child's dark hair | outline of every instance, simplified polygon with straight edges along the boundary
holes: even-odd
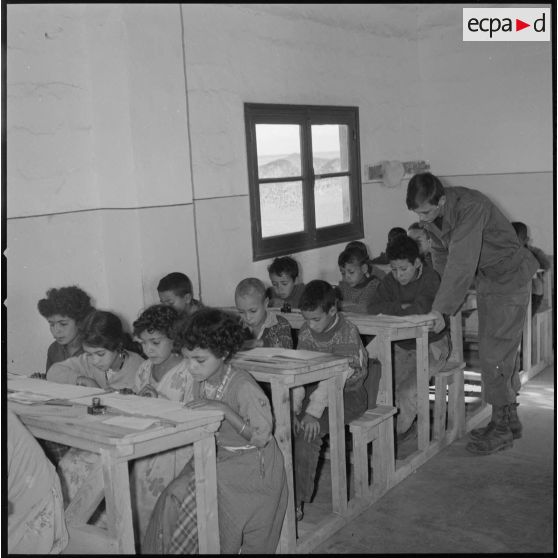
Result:
[[[312,311],[321,308],[324,312],[328,312],[333,307],[337,305],[338,299],[338,295],[336,289],[326,281],[320,280],[312,280],[305,287],[300,298],[299,307],[301,311]]]
[[[172,291],[177,296],[183,297],[188,294],[193,294],[193,290],[191,281],[187,275],[179,272],[172,272],[161,279],[157,287],[158,292]]]
[[[353,244],[347,246],[341,253],[338,258],[338,267],[344,267],[348,263],[357,265],[361,265],[366,264],[370,269],[369,261],[369,257],[366,248],[363,244],[357,244],[353,243]]]
[[[172,307],[161,304],[157,304],[151,306],[142,312],[138,318],[133,323],[133,332],[135,336],[139,336],[144,332],[152,333],[156,331],[161,333],[170,338],[172,329],[174,324],[177,320],[178,316],[178,312]]]
[[[415,230],[423,231],[425,230],[421,222],[414,222],[408,227],[408,231]]]
[[[84,319],[79,328],[82,344],[93,347],[101,347],[111,351],[120,351],[123,349],[137,350],[129,334],[124,331],[121,320],[114,314],[108,311],[94,310]]]
[[[79,324],[94,308],[91,304],[89,295],[77,286],[70,286],[66,287],[49,289],[46,294],[46,298],[39,300],[37,307],[40,314],[47,319],[54,315],[58,315],[68,317],[74,320]]]
[[[524,244],[527,241],[528,233],[527,225],[525,223],[516,221],[511,223],[513,227],[520,242]]]
[[[429,172],[415,174],[411,179],[408,184],[406,199],[406,203],[409,210],[413,210],[424,203],[428,203],[432,205],[437,205],[440,199],[445,193],[444,187],[439,179]]]
[[[406,236],[407,232],[406,230],[401,227],[394,227],[389,230],[388,235],[388,244],[394,240],[396,238],[400,236]]]
[[[389,261],[398,260],[407,260],[411,263],[414,263],[419,256],[419,248],[417,242],[407,235],[398,237],[388,244],[386,251],[386,255]]]
[[[294,280],[298,277],[299,273],[299,268],[297,263],[292,257],[287,256],[275,258],[273,262],[269,265],[267,269],[269,274],[273,274],[279,276],[285,274],[289,276]]]
[[[225,357],[225,361],[229,360],[241,347],[245,339],[244,331],[237,316],[223,310],[207,307],[199,310],[188,319],[182,322],[182,328],[175,328],[174,333],[175,348],[180,349],[186,347],[189,351],[196,348],[207,349],[218,358]]]

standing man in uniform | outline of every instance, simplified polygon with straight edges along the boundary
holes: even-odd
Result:
[[[511,447],[514,439],[521,437],[522,427],[517,414],[517,394],[520,388],[518,350],[529,300],[531,279],[538,266],[537,261],[528,250],[521,245],[510,222],[494,204],[479,191],[463,187],[444,187],[438,178],[430,173],[421,173],[413,176],[408,185],[406,201],[408,208],[416,213],[430,235],[433,264],[441,277],[441,283],[432,307],[435,318],[434,331],[438,333],[444,326],[443,314],[452,315],[458,310],[474,280],[476,285],[479,328],[479,354],[486,401],[492,405],[492,419],[486,427],[472,430],[470,434],[472,438],[466,449],[474,454],[485,455]]]

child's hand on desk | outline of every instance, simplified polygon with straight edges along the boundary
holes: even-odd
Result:
[[[157,398],[158,396],[157,390],[150,385],[148,384],[142,388],[138,394],[139,396],[144,397],[153,397]]]
[[[98,383],[94,380],[93,379],[86,376],[78,376],[75,382],[75,385],[89,387],[100,387]]]
[[[46,380],[46,373],[35,372],[28,377],[35,379],[42,379]]]
[[[304,436],[305,440],[309,442],[315,439],[320,432],[320,427],[319,420],[311,415],[305,413],[301,421],[301,424],[304,430]]]

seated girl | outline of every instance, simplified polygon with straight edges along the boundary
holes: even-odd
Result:
[[[255,381],[248,373],[235,368],[231,360],[244,341],[242,328],[235,317],[221,310],[206,307],[194,314],[184,328],[176,332],[175,340],[187,359],[190,371],[196,382],[195,401],[186,405],[189,409],[210,409],[224,411],[224,420],[216,435],[217,453],[218,517],[221,554],[249,553],[266,554],[275,553],[287,504],[287,490],[283,458],[272,433],[273,421],[269,401]],[[189,463],[181,473],[163,492],[157,503],[149,524],[142,551],[148,553],[166,554],[187,553],[197,539],[195,504],[195,482],[193,469]]]
[[[46,298],[39,300],[38,305],[39,313],[48,321],[51,333],[55,341],[48,347],[45,374],[52,364],[65,360],[70,357],[79,355],[83,352],[81,340],[79,333],[79,325],[93,309],[89,295],[77,286],[54,288],[47,291]],[[39,372],[32,377],[41,377]]]
[[[120,319],[111,312],[96,310],[88,315],[81,325],[80,330],[84,353],[52,365],[47,372],[47,380],[62,383],[67,383],[85,386],[118,389],[133,388],[137,371],[143,361],[142,357],[126,348],[132,345],[131,336],[124,331]],[[72,500],[82,483],[100,463],[98,454],[70,447],[58,463],[58,467],[65,504]],[[100,515],[98,520],[102,521]]]
[[[142,357],[126,348],[132,347],[132,341],[130,335],[124,332],[121,321],[115,314],[105,311],[96,310],[87,315],[80,328],[81,341],[83,346],[83,353],[52,365],[47,372],[47,380],[59,383],[66,383],[92,387],[111,388],[115,389],[132,388],[134,384],[137,370],[143,361]]]
[[[189,372],[186,361],[180,353],[175,351],[171,337],[171,330],[179,318],[178,312],[171,306],[160,304],[147,308],[133,324],[134,335],[141,343],[144,352],[148,358],[138,369],[134,384],[134,392],[142,396],[159,397],[175,401],[187,402],[192,400],[194,379]],[[192,457],[192,446],[171,450],[134,461],[131,482],[136,494],[142,496],[136,501],[139,532],[143,534],[156,502],[164,487],[174,479]]]

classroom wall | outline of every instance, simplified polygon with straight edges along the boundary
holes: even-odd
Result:
[[[454,32],[462,17],[453,6],[385,5],[223,5],[13,4],[7,6],[7,220],[8,369],[24,373],[42,369],[51,335],[35,306],[48,287],[77,284],[92,294],[97,307],[115,310],[129,326],[142,308],[156,301],[156,284],[161,276],[176,269],[187,272],[206,304],[231,305],[235,284],[248,274],[266,279],[269,261],[252,262],[243,109],[243,102],[356,105],[360,109],[361,167],[384,160],[428,159],[445,181],[478,187],[497,200],[514,219],[536,208],[539,226],[532,237],[550,252],[552,167],[543,153],[552,147],[548,130],[552,100],[543,88],[529,85],[549,79],[550,46],[523,43],[519,84],[506,91],[506,102],[492,100],[518,55],[516,50],[499,49],[499,71],[459,72],[459,67],[471,67],[493,55],[492,44],[478,43],[467,51]],[[365,241],[375,257],[383,250],[389,227],[410,224],[415,216],[404,207],[406,179],[400,187],[388,189],[378,182],[363,182]],[[338,280],[336,261],[342,244],[295,254],[303,268],[302,279]],[[529,141],[514,145],[509,123],[491,130],[485,112],[463,119],[463,106],[473,107],[485,100],[495,123],[512,119],[523,98],[532,100],[532,113],[516,130],[527,130]],[[532,195],[524,194],[522,169],[527,172]]]
[[[418,40],[422,91],[421,114],[421,140],[425,156],[430,162],[433,172],[442,176],[447,184],[469,186],[478,189],[495,201],[511,220],[521,220],[529,225],[533,243],[550,254],[554,253],[553,214],[553,180],[552,55],[551,42],[462,42],[462,5],[447,5],[442,9],[438,6],[426,6],[418,12]]]

